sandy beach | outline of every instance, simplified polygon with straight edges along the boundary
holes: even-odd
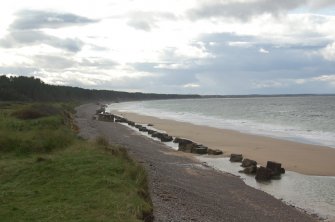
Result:
[[[236,131],[203,126],[171,120],[163,119],[131,113],[120,112],[115,114],[121,115],[128,119],[140,123],[145,124],[152,123],[156,129],[163,130],[173,136],[187,138],[214,149],[219,149],[223,151],[226,156],[232,153],[241,153],[244,157],[256,160],[260,165],[265,165],[268,160],[279,162],[288,170],[308,175],[329,176],[335,176],[335,149],[328,147],[301,143],[277,139],[269,137],[247,134]]]

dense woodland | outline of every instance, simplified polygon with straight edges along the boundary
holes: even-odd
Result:
[[[201,96],[195,95],[160,94],[149,94],[136,92],[136,93],[123,92],[108,90],[93,90],[76,87],[49,85],[37,78],[20,76],[16,77],[8,77],[3,74],[0,78],[0,101],[124,101],[139,100],[162,99],[187,98],[196,98]]]

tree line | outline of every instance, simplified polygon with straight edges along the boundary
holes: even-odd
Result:
[[[53,85],[47,84],[38,78],[22,76],[9,76],[2,75],[0,78],[0,101],[39,101],[43,102],[50,101],[79,101],[83,102],[96,101],[112,101],[116,102],[123,101],[144,100],[161,99],[197,98],[201,97],[198,95],[190,95],[168,94],[143,93],[137,92],[133,93],[109,90],[102,90],[86,89],[77,87]]]

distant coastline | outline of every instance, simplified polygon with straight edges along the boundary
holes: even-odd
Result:
[[[34,77],[14,76],[9,77],[5,75],[0,75],[0,101],[25,101],[42,102],[61,101],[90,102],[100,101],[111,102],[119,102],[132,101],[153,100],[180,99],[191,99],[214,98],[246,98],[269,97],[278,97],[325,96],[334,96],[335,94],[273,94],[269,95],[263,94],[237,95],[211,95],[189,94],[172,94],[154,93],[132,92],[109,90],[86,89],[78,87],[58,85],[52,85],[44,83],[42,80]]]
[[[250,94],[248,95],[201,95],[201,98],[248,98],[269,97],[300,97],[317,96],[335,96],[335,94]]]

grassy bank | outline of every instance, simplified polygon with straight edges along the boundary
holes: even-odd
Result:
[[[117,147],[110,147],[102,137],[95,142],[89,142],[79,139],[73,131],[75,127],[71,120],[71,109],[61,104],[46,105],[36,104],[0,104],[0,215],[1,221],[141,221],[149,215],[152,211],[151,201],[148,195],[145,171],[132,160],[128,156],[124,149]]]

